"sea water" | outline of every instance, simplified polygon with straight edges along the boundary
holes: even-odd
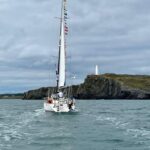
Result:
[[[91,100],[77,101],[77,106],[80,112],[76,113],[59,114],[44,112],[43,107],[43,101],[34,101],[12,100],[0,100],[0,150],[150,150],[150,101],[139,101],[135,100],[131,101],[117,100],[105,100],[101,101]]]

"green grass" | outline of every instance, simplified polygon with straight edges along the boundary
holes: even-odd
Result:
[[[101,75],[105,77],[114,79],[118,81],[124,86],[126,86],[130,88],[142,90],[150,92],[150,76],[142,75],[131,75],[121,74],[123,75],[119,74],[103,74],[105,75]]]

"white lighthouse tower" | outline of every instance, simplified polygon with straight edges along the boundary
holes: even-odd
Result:
[[[97,64],[95,67],[95,75],[99,75],[99,68]]]

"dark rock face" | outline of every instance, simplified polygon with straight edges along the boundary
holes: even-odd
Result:
[[[120,95],[121,91],[121,85],[119,83],[112,79],[108,79],[103,77],[95,76],[88,76],[85,80],[85,82],[79,86],[79,88],[77,92],[77,98],[82,99],[88,99],[86,98],[91,99],[114,99],[118,97]]]
[[[121,82],[113,78],[107,77],[103,75],[102,76],[88,75],[83,84],[78,85],[74,86],[71,87],[72,94],[75,98],[80,99],[150,99],[150,92],[142,90],[132,88],[127,86]],[[47,96],[48,90],[49,89],[49,92],[50,94],[57,90],[54,88],[51,87],[51,88],[41,88],[37,90],[34,90],[24,93],[24,98],[22,99],[42,99]],[[68,86],[67,88],[69,88]]]
[[[123,90],[120,96],[120,99],[150,99],[150,93],[144,92],[146,91],[136,90],[131,90],[133,89],[129,90],[130,89],[126,90]]]
[[[24,95],[23,99],[42,99],[47,96],[48,90],[48,88],[40,88],[40,89],[28,91],[29,92],[24,93]]]
[[[96,76],[92,75],[94,76],[89,76],[86,78],[84,83],[80,85],[79,89],[77,93],[77,98],[80,99],[150,99],[150,93],[148,92],[136,89],[134,89],[127,87],[126,86],[121,84],[122,83],[118,81],[113,79],[102,76]]]

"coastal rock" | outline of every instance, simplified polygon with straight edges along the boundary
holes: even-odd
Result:
[[[69,87],[66,88],[71,89],[72,93],[73,96],[78,99],[150,99],[150,76],[128,75],[127,75],[106,74],[102,75],[88,75],[83,84],[78,85]],[[52,87],[48,87],[50,88],[41,88],[37,90],[27,91],[29,92],[24,93],[24,95],[23,99],[42,99],[47,96],[48,90],[50,94],[54,92],[54,89],[56,92],[56,88]]]
[[[80,85],[78,90],[77,93],[77,98],[82,99],[114,99],[118,98],[119,94],[120,96],[121,90],[121,85],[116,81],[112,79],[105,78],[105,77],[96,76],[92,75],[94,76],[87,76],[87,78],[86,78],[84,83]]]
[[[36,99],[34,100],[38,99],[42,99],[47,96],[48,90],[48,88],[40,88],[40,89],[28,91],[29,92],[24,93],[24,95],[23,99]]]

